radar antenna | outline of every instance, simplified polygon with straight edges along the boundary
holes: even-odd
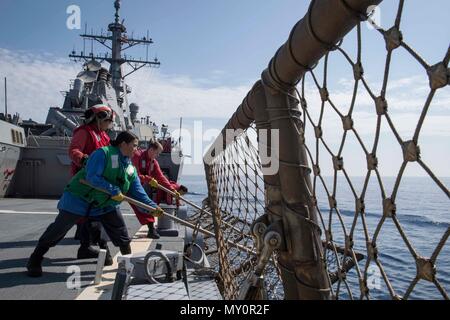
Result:
[[[114,1],[115,15],[115,19],[113,23],[109,24],[108,29],[109,31],[105,36],[102,31],[101,35],[94,35],[91,30],[91,34],[87,34],[87,26],[85,33],[80,35],[84,41],[89,40],[93,42],[96,41],[108,49],[110,53],[103,55],[96,55],[92,52],[87,56],[84,51],[78,54],[74,51],[68,56],[75,61],[85,61],[86,64],[93,64],[92,61],[102,62],[105,61],[110,64],[109,72],[111,76],[112,85],[116,93],[118,104],[126,115],[129,113],[129,107],[127,103],[122,103],[127,101],[126,95],[131,92],[127,87],[124,81],[126,77],[144,67],[159,67],[161,62],[156,58],[151,61],[148,58],[148,49],[149,45],[154,43],[148,34],[140,39],[127,37],[127,30],[122,19],[120,23],[120,16],[121,0]],[[126,55],[122,55],[122,52],[137,45],[142,45],[146,46],[146,59],[129,59]],[[122,65],[127,64],[132,70],[124,75],[122,71]]]

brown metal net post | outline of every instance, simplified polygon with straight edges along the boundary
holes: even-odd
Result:
[[[278,258],[285,291],[285,299],[330,299],[330,287],[320,237],[320,229],[316,212],[312,199],[310,173],[304,146],[304,137],[301,131],[302,124],[299,119],[300,115],[293,89],[290,96],[267,87],[266,92],[269,118],[272,130],[277,128],[280,132],[279,151],[279,171],[280,189],[282,196],[282,220],[283,230],[286,246],[285,250],[279,252]],[[294,120],[295,115],[299,118]]]

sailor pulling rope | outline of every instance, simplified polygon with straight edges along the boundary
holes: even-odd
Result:
[[[160,208],[156,208],[148,205],[144,203],[131,198],[122,194],[119,198],[113,200],[120,201],[126,201],[129,203],[151,212],[152,215],[156,217],[164,216],[169,218],[189,228],[196,229],[196,226],[182,219],[172,215],[164,211]],[[228,240],[227,242],[229,245],[251,254],[257,254],[253,251],[246,247]],[[93,186],[88,182],[84,180],[80,180],[81,183],[86,185],[96,190],[110,195],[108,191]],[[200,227],[197,227],[198,231],[206,235],[214,237],[214,233],[211,232]]]

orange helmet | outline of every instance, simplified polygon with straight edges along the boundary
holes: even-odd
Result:
[[[107,105],[103,104],[98,104],[91,107],[90,108],[96,116],[98,118],[103,120],[104,119],[109,119],[113,121],[114,121],[115,112]]]
[[[109,120],[114,121],[115,117],[115,114],[113,110],[108,105],[104,104],[97,104],[87,109],[85,113],[86,123],[90,123],[96,118],[102,120]]]

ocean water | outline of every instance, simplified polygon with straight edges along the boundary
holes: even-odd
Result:
[[[449,199],[429,177],[403,177],[396,199],[396,215],[404,232],[412,247],[418,256],[429,258],[433,253],[445,233],[450,227]],[[397,295],[403,296],[417,272],[415,260],[392,219],[387,219],[382,226],[377,239],[378,256],[387,277]],[[371,177],[365,199],[366,213],[365,217],[369,236],[372,240],[375,231],[382,217],[382,199],[380,190],[377,180]],[[348,184],[344,178],[339,177],[337,181],[337,191],[336,198],[344,226],[348,235],[354,219],[355,199]],[[440,253],[436,262],[436,278],[447,293],[450,293],[450,241],[448,241]],[[369,268],[369,282],[371,298],[376,299],[391,299],[388,290],[379,268],[372,262]],[[206,182],[203,176],[183,176],[180,181],[189,188],[188,198],[199,205],[207,195],[207,189]],[[442,296],[434,284],[424,280],[420,280],[410,295],[409,299],[442,299]],[[365,254],[366,242],[361,221],[358,217],[353,237],[355,250]],[[319,206],[328,227],[329,221],[328,199],[323,188],[319,182],[316,189]],[[331,225],[334,239],[337,243],[344,243],[343,228],[335,212],[333,212]],[[355,267],[347,275],[348,284],[355,298],[359,298],[359,289]],[[387,177],[382,179],[387,197],[390,197],[396,178]],[[361,193],[364,177],[350,177],[357,194]],[[339,299],[349,299],[349,294],[342,286],[339,291]],[[333,182],[332,176],[324,179],[328,190],[332,190]],[[445,186],[450,185],[450,178],[441,179]],[[364,270],[366,259],[359,262],[360,269]]]

